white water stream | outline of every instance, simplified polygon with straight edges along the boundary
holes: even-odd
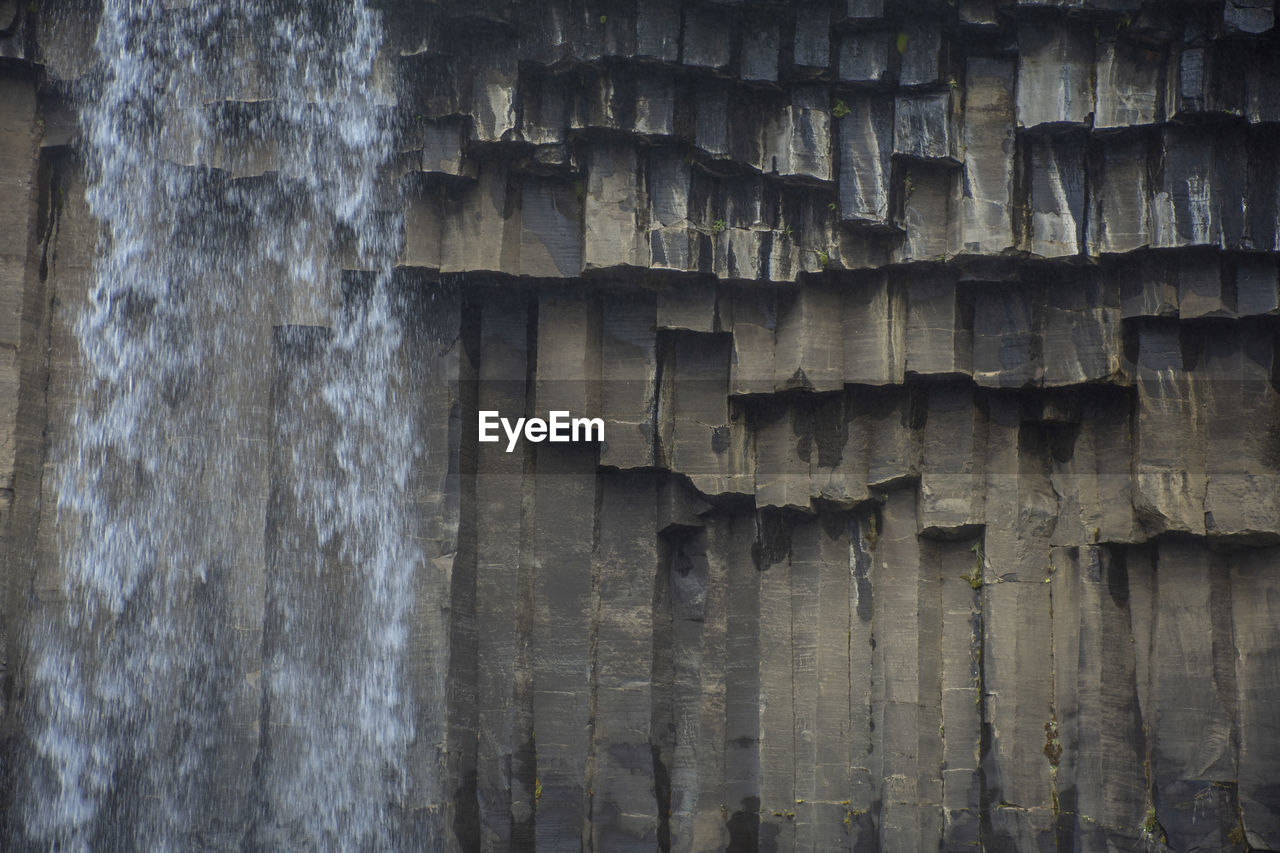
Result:
[[[100,68],[82,99],[81,122],[90,209],[105,231],[88,300],[74,321],[85,376],[66,442],[55,449],[64,606],[32,627],[25,767],[19,768],[16,832],[19,842],[40,849],[386,849],[404,846],[405,757],[416,731],[404,664],[415,573],[422,563],[405,505],[411,469],[422,452],[400,371],[402,328],[390,277],[400,231],[379,209],[380,171],[392,153],[393,134],[374,83],[381,19],[360,0],[337,2],[105,0],[96,46]],[[336,299],[337,265],[326,260],[339,237],[347,244],[347,266],[367,271],[357,295]],[[232,126],[271,147],[267,153],[227,142]],[[273,329],[273,318],[306,317],[307,330]],[[311,340],[308,358],[289,361],[291,339]],[[260,156],[268,159],[267,176],[239,179]],[[288,509],[274,533],[268,519],[274,506]],[[273,392],[289,403],[270,411]]]

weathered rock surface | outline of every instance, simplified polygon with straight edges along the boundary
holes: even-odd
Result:
[[[675,0],[517,4],[385,2],[384,106],[400,137],[384,195],[405,214],[397,276],[418,316],[400,371],[418,394],[429,459],[412,474],[427,562],[415,587],[413,691],[424,705],[444,673],[444,717],[420,722],[407,808],[445,850],[1280,850],[1280,419],[1276,319],[1280,312],[1280,38],[1268,0],[896,3]],[[86,205],[69,92],[93,75],[92,15],[78,4],[0,4],[0,496],[6,736],[12,737],[22,695],[24,626],[57,604],[59,531],[49,452],[70,424],[79,357],[67,307],[82,304],[99,235]],[[280,413],[306,404],[304,328],[342,295],[347,257],[336,234],[314,234],[315,280],[271,282],[255,340],[275,385],[240,389],[255,415],[238,433],[247,444],[274,442],[231,520],[253,553],[234,616],[248,627],[226,774],[251,765],[259,725],[278,751],[305,751],[297,734],[261,716],[273,686],[259,671],[289,625],[273,624],[268,573],[291,566],[281,538],[299,525],[279,483],[291,477]],[[290,178],[273,147],[269,78],[246,62],[244,80],[192,107],[225,121],[227,143],[207,152],[184,145],[178,115],[168,158],[253,194],[275,192]],[[475,412],[562,410],[604,419],[605,441],[584,445],[477,443]],[[322,632],[344,569],[329,565],[299,630]],[[225,789],[213,834],[230,839],[245,807]]]

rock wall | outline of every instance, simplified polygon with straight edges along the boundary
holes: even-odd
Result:
[[[1271,0],[1197,0],[638,2],[387,2],[380,96],[402,142],[387,170],[387,207],[405,214],[400,278],[417,335],[404,374],[420,391],[429,454],[413,480],[432,571],[420,579],[416,663],[419,697],[443,689],[446,717],[421,721],[414,760],[443,772],[445,795],[400,804],[443,849],[594,850],[1280,850],[1280,402],[1276,374],[1280,208],[1280,52]],[[84,202],[73,105],[92,76],[92,3],[0,4],[0,505],[4,513],[5,732],[12,735],[22,701],[25,624],[60,596],[49,452],[69,422],[77,359],[67,317],[83,302],[99,233]],[[252,192],[272,192],[291,178],[272,145],[272,102],[257,97],[271,57],[245,51],[243,85],[195,107],[226,131],[218,151],[185,145],[177,116],[167,157]],[[298,392],[316,300],[342,300],[360,276],[337,234],[316,236],[317,279],[273,284],[274,388],[266,400],[272,473],[289,464],[278,423]],[[477,411],[539,415],[557,408],[604,418],[605,442],[587,445],[477,443]],[[260,574],[284,570],[288,507],[270,500]]]

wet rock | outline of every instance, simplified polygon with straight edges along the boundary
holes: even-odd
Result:
[[[1168,530],[1204,534],[1204,443],[1201,426],[1193,414],[1194,373],[1187,370],[1183,357],[1182,341],[1177,326],[1164,321],[1148,321],[1138,328],[1138,357],[1136,368],[1138,411],[1135,426],[1135,509],[1144,528],[1153,535]]]
[[[927,417],[922,432],[921,482],[918,508],[920,529],[923,535],[949,534],[972,529],[984,521],[986,422],[975,405],[971,388],[960,387],[930,389],[927,399]]]
[[[681,48],[681,60],[685,65],[713,68],[726,68],[730,62],[733,36],[737,28],[728,24],[727,11],[712,5],[702,6],[690,6],[685,8]]]
[[[1280,308],[1277,293],[1277,264],[1274,258],[1260,255],[1243,255],[1236,258],[1234,274],[1235,272],[1236,311],[1241,317],[1276,313]]]
[[[894,39],[891,33],[878,30],[857,30],[845,34],[841,37],[838,61],[838,77],[842,82],[875,84],[884,80],[889,71],[891,43]]]
[[[1032,128],[1040,125],[1065,123],[1082,124],[1094,109],[1094,95],[1090,73],[1094,58],[1094,42],[1085,25],[1062,21],[1046,27],[1043,20],[1029,18],[1019,25],[1018,46],[1019,55],[1016,114],[1020,127]]]
[[[785,176],[796,176],[827,182],[832,179],[831,162],[831,110],[827,88],[822,86],[796,86],[792,92],[790,101],[768,125],[764,140],[764,169]]]
[[[743,80],[753,81],[774,82],[778,79],[779,54],[781,34],[776,16],[762,10],[748,11],[746,27],[742,35],[740,74]],[[825,29],[822,36],[826,36]]]
[[[1078,254],[1083,247],[1085,200],[1084,141],[1077,136],[1036,138],[1031,141],[1030,248],[1033,254],[1045,257],[1060,257]]]
[[[913,18],[904,22],[903,28],[896,37],[895,45],[900,55],[898,83],[905,87],[930,85],[939,81],[941,74],[942,49],[943,45],[941,29],[925,18]]]
[[[953,119],[952,100],[949,93],[900,96],[894,100],[894,154],[924,160],[958,162],[958,141]]]
[[[670,62],[676,62],[679,55],[680,5],[672,0],[656,0],[636,5],[636,55]]]
[[[808,287],[795,298],[780,304],[775,335],[776,342],[775,353],[776,389],[800,388],[819,392],[839,390],[843,388],[845,360],[840,291],[829,287]]]
[[[882,273],[858,279],[843,294],[843,331],[845,360],[843,374],[846,382],[875,385],[901,384],[905,362],[907,306],[905,289],[891,283],[887,276]]]
[[[648,253],[644,249],[639,228],[639,173],[636,152],[631,146],[602,144],[592,148],[589,162],[584,215],[583,263],[586,269],[625,265],[635,266],[647,263]]]
[[[959,206],[959,188],[962,178],[950,165],[938,165],[934,163],[904,161],[895,165],[897,192],[901,207],[897,223],[905,232],[905,238],[895,250],[896,260],[944,262],[957,253],[958,247],[960,219],[952,212]]]
[[[1252,34],[1262,33],[1272,29],[1275,23],[1274,4],[1265,0],[1227,0],[1224,7],[1223,16],[1224,23],[1229,30]]]
[[[990,387],[1019,388],[1039,384],[1043,380],[1044,368],[1041,356],[1041,335],[1030,303],[1021,297],[1020,289],[991,284],[980,284],[974,290],[973,378],[977,384]]]
[[[972,59],[968,64],[965,82],[965,113],[960,145],[963,152],[964,180],[960,211],[961,223],[961,247],[965,253],[996,254],[1014,246],[1011,204],[1013,199],[1015,146],[1013,92],[1015,73],[1014,65],[1007,61]]]
[[[839,167],[839,204],[841,219],[882,227],[889,226],[890,200],[890,166],[893,142],[893,103],[887,99],[871,95],[852,96],[847,105],[848,113],[838,119],[840,156]]]
[[[1122,128],[1155,123],[1162,115],[1163,106],[1159,84],[1164,59],[1160,52],[1117,39],[1100,43],[1097,49],[1096,109],[1094,116],[1094,127],[1099,129]]]
[[[797,5],[795,12],[795,32],[793,48],[793,63],[799,69],[812,73],[824,73],[830,64],[831,34],[831,4],[822,0],[815,2],[806,0]]]
[[[1152,223],[1151,199],[1154,193],[1149,181],[1148,146],[1143,138],[1110,141],[1104,146],[1096,167],[1090,171],[1089,206],[1087,229],[1088,251],[1093,255],[1134,251],[1150,244]]]
[[[938,374],[969,373],[971,369],[972,327],[968,326],[957,297],[956,284],[943,280],[925,280],[914,281],[907,289],[908,312],[906,325],[905,368],[907,372],[923,375]]]

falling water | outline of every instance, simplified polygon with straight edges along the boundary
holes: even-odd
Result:
[[[75,324],[85,376],[65,447],[56,448],[64,604],[38,621],[31,634],[27,777],[19,783],[17,833],[26,845],[69,850],[222,847],[386,849],[397,845],[406,791],[405,753],[415,734],[404,661],[415,570],[421,562],[405,507],[411,468],[422,451],[398,368],[403,335],[391,275],[400,228],[383,213],[381,173],[392,151],[392,133],[375,84],[380,18],[362,2],[105,0],[96,44],[100,69],[82,98],[81,123],[90,208],[105,232],[93,283]],[[343,244],[346,267],[366,271],[342,290],[330,246]],[[271,150],[227,144],[229,128]]]

